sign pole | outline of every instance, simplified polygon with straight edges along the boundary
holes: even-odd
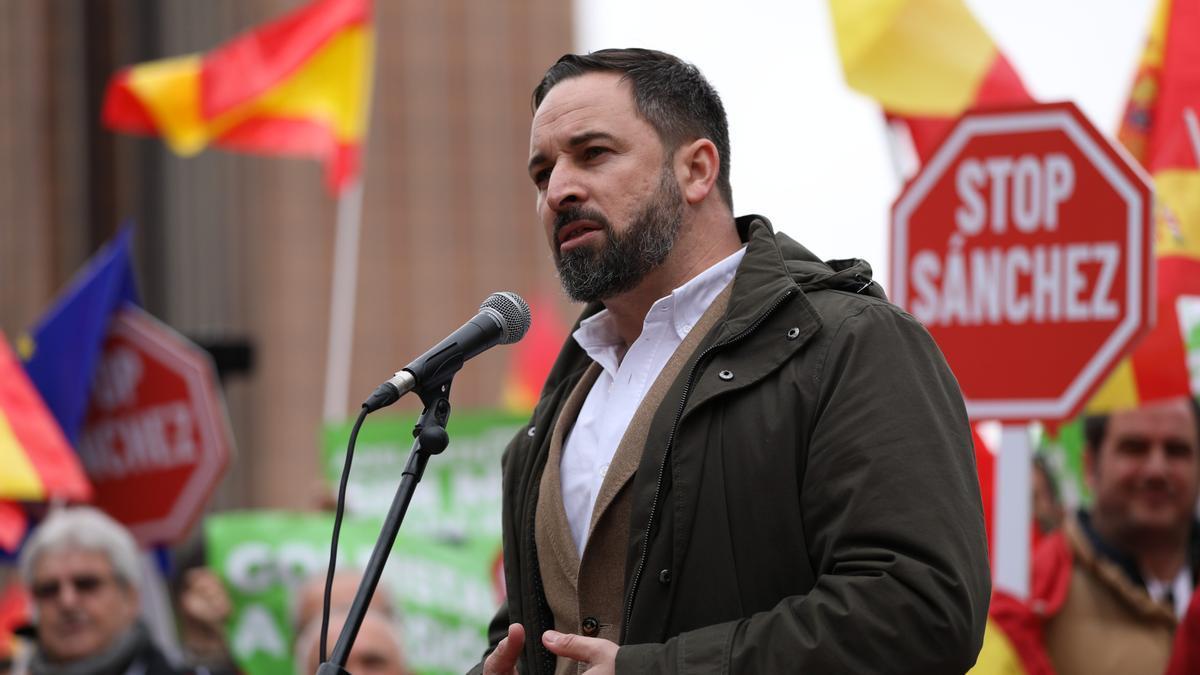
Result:
[[[1032,451],[1028,427],[1024,424],[1003,424],[1001,434],[1001,444],[998,460],[994,538],[994,585],[1020,599],[1028,598],[1030,581],[1030,570]]]

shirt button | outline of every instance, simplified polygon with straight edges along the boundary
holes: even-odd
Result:
[[[658,578],[659,582],[665,585],[670,583],[671,577],[671,573],[669,569],[664,569],[659,572]]]
[[[729,381],[733,379],[734,375],[732,371],[728,370],[723,370],[718,373],[718,377],[724,381]]]
[[[534,437],[536,432],[536,427],[534,426],[530,426],[526,434],[530,437]]]
[[[800,333],[800,329],[797,327],[793,327],[787,331],[787,339],[792,340],[796,339]]]
[[[598,621],[593,617],[588,617],[583,619],[581,626],[583,634],[588,637],[594,637],[598,635],[600,626]]]

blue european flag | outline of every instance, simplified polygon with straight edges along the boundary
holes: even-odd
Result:
[[[17,343],[27,372],[72,444],[77,442],[88,406],[93,375],[113,316],[125,302],[140,304],[130,253],[132,226],[122,227],[115,237],[96,253],[78,273],[28,335]]]

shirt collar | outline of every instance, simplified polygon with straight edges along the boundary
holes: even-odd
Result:
[[[669,316],[675,334],[682,340],[715,299],[732,280],[746,250],[744,245],[733,253],[703,271],[653,304],[644,322],[644,327],[657,320],[656,315],[665,307],[670,309],[662,315]],[[625,347],[618,333],[615,319],[606,308],[584,320],[573,334],[573,338],[588,355],[605,367],[610,367],[607,362],[615,358],[619,360],[618,352]]]

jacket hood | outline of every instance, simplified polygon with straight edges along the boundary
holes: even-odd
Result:
[[[806,293],[822,290],[836,290],[886,299],[883,289],[872,279],[872,269],[869,263],[862,259],[856,258],[823,261],[804,246],[783,233],[775,232],[769,220],[765,216],[751,214],[736,219],[739,236],[743,242],[749,242],[760,228],[765,230],[765,234],[772,235],[778,247],[788,274]]]

